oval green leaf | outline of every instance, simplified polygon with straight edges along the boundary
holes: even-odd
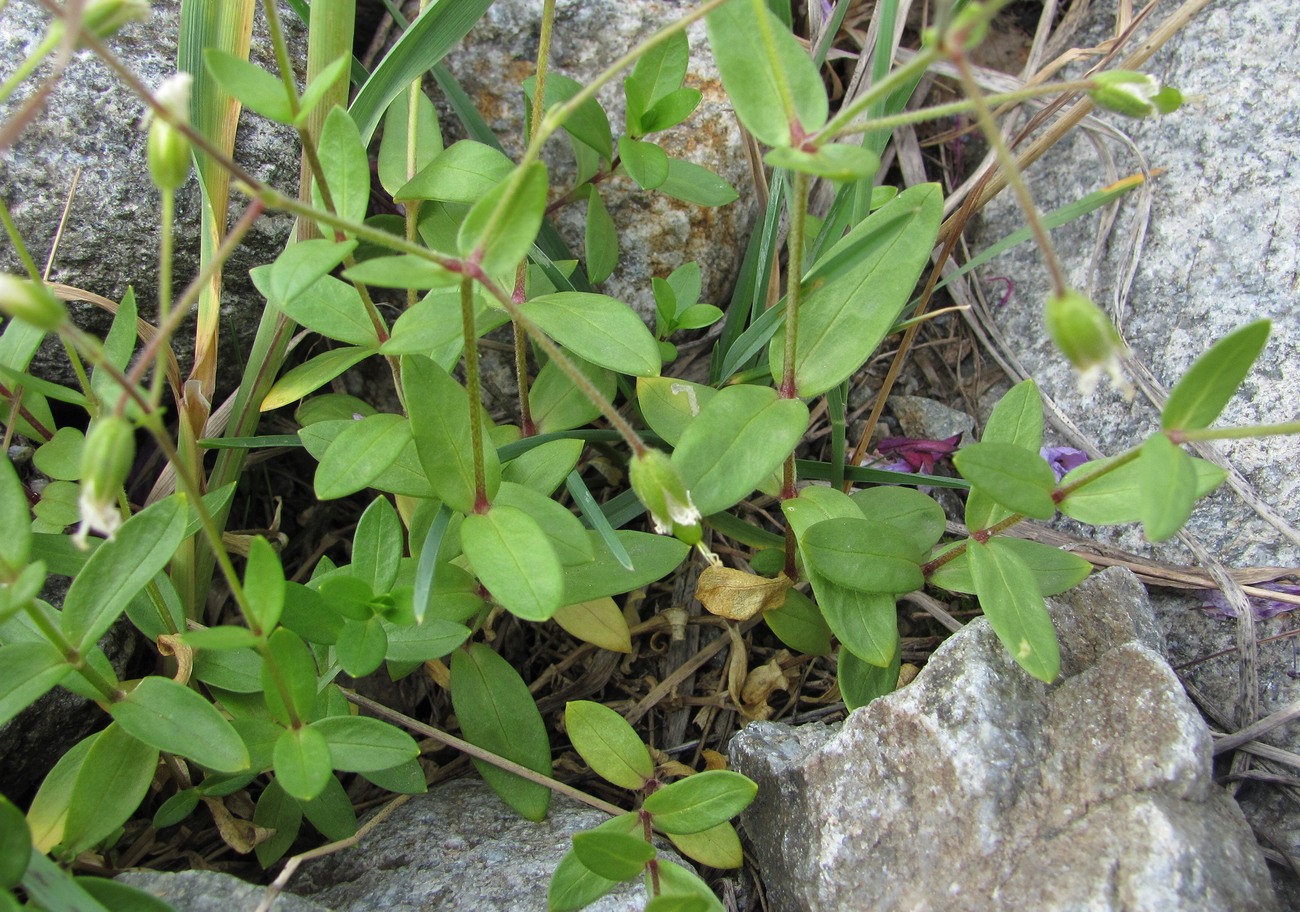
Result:
[[[301,801],[310,801],[323,791],[332,775],[330,748],[321,732],[309,727],[286,729],[277,739],[274,750],[274,763],[276,778],[286,793]]]
[[[1142,445],[1138,461],[1142,483],[1140,504],[1144,533],[1149,541],[1158,542],[1174,536],[1189,518],[1197,500],[1197,485],[1196,472],[1191,457],[1162,434],[1155,434]]]
[[[564,594],[562,566],[544,531],[533,518],[516,507],[494,505],[485,513],[466,516],[461,528],[462,548],[472,570],[496,601],[512,613],[525,620],[541,621],[548,619],[560,607]]]
[[[250,759],[243,740],[221,713],[201,695],[169,678],[151,675],[143,679],[125,698],[110,705],[109,712],[119,725],[137,739],[159,750],[188,757],[200,765],[219,772],[237,772],[248,768]]]
[[[1049,464],[1037,453],[1013,444],[991,443],[980,443],[963,448],[953,456],[954,464],[965,478],[1003,507],[1033,518],[1048,519],[1056,512],[1056,505],[1052,497],[1055,486],[1055,476]]]
[[[1218,341],[1188,369],[1171,391],[1161,415],[1161,429],[1194,429],[1207,427],[1216,419],[1234,395],[1266,344],[1271,328],[1270,320],[1259,320],[1236,330]]]
[[[993,538],[987,545],[971,540],[968,549],[972,576],[981,606],[994,631],[1017,663],[1032,676],[1047,683],[1054,681],[1060,672],[1059,646],[1045,603],[1033,574],[1001,538]]]
[[[573,746],[595,773],[613,784],[632,790],[639,790],[654,774],[654,763],[644,743],[628,723],[616,712],[601,704],[589,701],[571,701],[565,707],[565,726]]]
[[[800,539],[800,547],[809,568],[832,583],[863,592],[898,594],[914,591],[925,584],[920,566],[921,552],[914,543],[891,526],[878,524],[864,519],[829,519],[812,526]]]
[[[897,687],[901,662],[901,651],[895,648],[892,660],[886,665],[873,664],[860,657],[845,644],[838,655],[837,679],[846,707],[850,712],[868,704],[875,699],[893,692]]]
[[[573,835],[573,850],[582,864],[596,875],[613,881],[627,881],[639,876],[648,861],[656,856],[655,847],[643,838],[627,834],[589,831]]]
[[[125,823],[140,806],[157,769],[159,750],[135,738],[118,724],[111,724],[94,741],[81,764],[71,789],[66,818],[60,842],[65,851],[76,854],[96,845]]]
[[[660,370],[659,349],[653,336],[635,312],[627,305],[609,296],[584,292],[559,292],[536,298],[524,305],[524,314],[552,339],[592,363],[622,373],[638,376],[656,376]]]
[[[728,821],[751,803],[757,792],[757,786],[753,781],[738,773],[726,770],[708,770],[665,786],[647,797],[643,805],[643,810],[653,815],[655,826],[667,833],[698,833]]]
[[[419,748],[411,736],[390,724],[377,719],[361,716],[335,716],[313,722],[310,727],[321,733],[329,747],[333,769],[354,772],[375,772],[395,767],[419,756]]]

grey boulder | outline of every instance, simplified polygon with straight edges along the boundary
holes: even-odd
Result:
[[[1276,910],[1267,870],[1238,807],[1211,780],[1210,734],[1163,658],[1151,610],[1141,586],[1128,571],[1112,568],[1049,603],[1062,650],[1062,676],[1050,687],[1020,671],[983,618],[966,626],[943,645],[912,684],[853,713],[840,729],[755,723],[734,737],[729,751],[733,767],[759,782],[758,799],[741,820],[757,854],[774,907],[786,910],[1056,910]]]

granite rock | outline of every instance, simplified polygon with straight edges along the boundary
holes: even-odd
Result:
[[[1062,677],[1050,687],[1020,671],[982,618],[947,640],[912,684],[853,713],[841,727],[799,728],[756,722],[732,739],[732,766],[759,782],[758,799],[741,821],[758,857],[773,907],[787,910],[916,909],[973,910],[1178,909],[1277,909],[1268,874],[1239,808],[1210,780],[1210,734],[1160,653],[1160,637],[1142,587],[1129,572],[1112,568],[1049,603],[1062,650]]]
[[[162,872],[146,870],[124,872],[117,880],[147,892],[170,904],[178,912],[255,912],[266,894],[266,887],[244,881],[232,875],[215,871]],[[275,912],[331,912],[327,908],[315,902],[287,893],[281,893],[272,907]]]
[[[609,819],[605,814],[555,795],[547,819],[537,824],[510,810],[481,780],[465,779],[449,782],[400,806],[353,848],[304,864],[289,888],[339,912],[421,912],[428,909],[471,912],[541,912],[547,908],[546,895],[551,873],[570,846],[572,835]],[[618,889],[587,908],[593,912],[639,912],[645,904],[644,890],[634,882]],[[683,864],[673,852],[663,852],[660,856]]]
[[[651,277],[665,277],[684,262],[698,261],[702,272],[702,301],[725,305],[743,254],[751,219],[752,183],[737,121],[728,104],[700,22],[688,29],[691,54],[686,84],[702,91],[703,102],[685,123],[648,139],[663,145],[668,154],[714,170],[741,193],[741,199],[724,207],[707,208],[674,200],[660,193],[640,190],[625,176],[601,182],[601,194],[619,233],[620,257],[617,270],[598,290],[632,304],[644,317],[654,317]],[[519,84],[535,67],[542,0],[499,0],[445,61],[511,155],[517,157],[522,148],[524,96]],[[690,11],[696,4],[681,0],[557,0],[551,58],[552,70],[584,83],[661,26]],[[573,159],[562,138],[552,138],[546,152],[553,187],[566,188],[574,177]],[[586,205],[578,204],[561,208],[554,220],[571,249],[581,256]],[[620,79],[598,93],[616,137],[622,132],[625,113]]]
[[[80,177],[50,278],[117,301],[132,287],[144,318],[156,316],[160,199],[146,169],[146,131],[141,129],[144,105],[90,52],[81,52],[72,62],[44,108],[0,160],[0,191],[35,260],[43,265],[51,246],[76,172]],[[242,367],[234,351],[249,352],[264,301],[248,279],[248,269],[276,258],[292,224],[292,216],[267,212],[257,221],[225,268],[222,325],[223,359],[217,394],[227,396],[238,382]],[[154,0],[148,20],[125,26],[108,45],[147,86],[156,87],[174,72],[181,0]],[[234,158],[252,175],[296,196],[299,172],[298,146],[293,130],[245,112],[240,122]],[[0,56],[7,74],[40,41],[50,16],[35,0],[18,0],[0,11]],[[177,196],[175,280],[178,292],[198,271],[200,202],[196,177],[191,176]],[[33,373],[76,385],[62,348],[47,343],[32,362]],[[110,316],[89,305],[72,305],[76,322],[100,335],[107,331]],[[254,33],[252,60],[265,67],[274,67],[259,5]],[[47,61],[0,111],[5,120],[31,93],[51,67]],[[306,61],[306,34],[292,15],[284,17],[294,59]],[[173,344],[185,374],[193,357],[193,328],[178,332]],[[12,245],[0,245],[0,270],[23,272]],[[247,201],[232,192],[231,219],[237,218]]]

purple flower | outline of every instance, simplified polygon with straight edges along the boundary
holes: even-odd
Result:
[[[943,440],[932,440],[906,437],[886,438],[878,443],[877,450],[882,457],[893,457],[892,461],[876,467],[892,471],[933,473],[936,461],[949,456],[956,451],[961,437],[960,433]]]
[[[1217,589],[1201,591],[1201,595],[1206,601],[1199,608],[1212,617],[1223,619],[1235,618],[1238,614],[1223,593]],[[1263,620],[1296,610],[1300,605],[1285,601],[1254,596],[1249,598],[1256,619]],[[1300,596],[1300,585],[1274,582],[1264,582],[1257,587],[1259,588],[1294,596]]]
[[[1057,481],[1061,481],[1070,471],[1090,461],[1089,457],[1083,451],[1066,446],[1058,447],[1043,447],[1040,451],[1041,455],[1051,466]]]

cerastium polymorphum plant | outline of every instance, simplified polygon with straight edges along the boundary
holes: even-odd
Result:
[[[152,112],[147,165],[163,198],[158,325],[137,354],[137,302],[128,294],[104,340],[80,331],[41,277],[5,207],[0,215],[29,275],[0,277],[5,442],[30,441],[47,484],[33,510],[25,477],[8,457],[0,466],[0,722],[58,685],[98,703],[110,722],[60,759],[25,813],[0,802],[0,907],[16,907],[15,889],[49,910],[125,903],[123,886],[54,876],[85,851],[107,852],[146,800],[160,829],[206,807],[229,845],[270,865],[291,849],[304,819],[332,841],[353,836],[358,824],[341,776],[358,775],[393,793],[425,789],[416,740],[394,724],[355,711],[366,700],[339,686],[337,676],[428,674],[449,692],[466,748],[493,789],[526,818],[544,817],[553,789],[550,734],[525,680],[491,645],[501,611],[530,624],[555,620],[575,636],[606,648],[630,650],[628,621],[614,600],[698,559],[702,604],[733,623],[761,617],[796,652],[838,655],[839,688],[851,709],[894,689],[899,674],[898,598],[927,586],[973,595],[1019,666],[1047,683],[1059,676],[1059,652],[1043,598],[1076,585],[1091,569],[1082,557],[1003,533],[1024,520],[1064,515],[1090,523],[1141,522],[1150,540],[1171,537],[1224,472],[1181,448],[1188,441],[1298,431],[1297,425],[1211,428],[1267,341],[1267,320],[1244,326],[1206,351],[1174,388],[1157,429],[1140,446],[1057,477],[1042,456],[1043,408],[1032,380],[1016,385],[995,408],[980,441],[955,454],[960,479],[900,474],[852,464],[843,437],[847,384],[890,334],[909,325],[908,303],[938,236],[944,199],[938,185],[874,186],[890,127],[972,113],[997,151],[1055,279],[1045,319],[1055,341],[1081,371],[1115,370],[1119,336],[1095,305],[1065,283],[1045,226],[996,131],[991,105],[1078,91],[1127,116],[1176,109],[1177,93],[1126,71],[983,98],[966,59],[1003,2],[943,14],[905,64],[890,68],[888,43],[873,86],[832,112],[819,64],[765,0],[708,0],[656,33],[585,85],[547,68],[555,3],[544,3],[537,71],[520,87],[529,131],[517,162],[484,134],[444,147],[438,117],[419,81],[487,9],[488,0],[430,3],[368,76],[350,58],[351,3],[316,0],[310,9],[309,81],[299,93],[274,0],[263,3],[280,73],[247,62],[252,4],[186,2],[180,52],[187,74],[150,94],[101,43],[144,4],[95,0],[52,9],[51,36],[4,86],[6,98],[56,49],[87,45],[138,91]],[[654,331],[625,303],[593,290],[618,267],[617,229],[601,196],[613,176],[700,206],[731,205],[737,192],[705,167],[668,156],[655,135],[683,127],[702,98],[687,82],[689,24],[702,20],[735,115],[767,152],[769,204],[728,308],[703,302],[695,263],[653,280]],[[739,866],[742,852],[729,820],[754,797],[752,782],[718,769],[671,782],[624,719],[599,703],[573,702],[564,715],[571,743],[595,773],[635,794],[632,810],[575,839],[550,888],[552,909],[581,908],[620,881],[645,876],[651,909],[721,909],[699,877],[659,857],[651,837],[658,828],[686,855],[713,867]],[[340,565],[323,557],[294,583],[272,539],[223,535],[244,454],[266,446],[302,446],[315,461],[314,495],[324,501],[372,491]],[[293,242],[251,275],[267,304],[249,367],[224,426],[212,409],[221,266],[254,221],[269,208],[298,216]],[[300,200],[257,181],[230,158],[234,119],[222,93],[300,135],[308,178]],[[204,184],[203,271],[177,294],[171,280],[172,199],[194,154]],[[480,404],[479,339],[507,322],[515,327],[518,423],[495,423]],[[122,616],[159,649],[159,673],[124,682],[97,644]],[[326,388],[366,359],[386,362],[395,411]],[[921,76],[938,60],[955,64],[967,97],[939,108],[906,109]],[[707,378],[674,377],[674,333],[718,324]],[[623,462],[628,488],[599,505],[580,471],[589,444]],[[126,497],[139,430],[166,456],[166,472],[144,504]],[[838,431],[828,463],[797,458],[812,401],[824,398]],[[574,258],[544,221],[549,201],[587,206],[583,255]],[[66,345],[79,385],[58,386],[26,370],[47,333]],[[197,305],[199,346],[191,376],[170,378],[168,342]],[[964,539],[945,540],[945,512],[916,485],[967,489]],[[554,188],[541,149],[562,133],[576,162],[573,184]],[[783,527],[761,527],[735,510],[758,493],[778,498]],[[331,345],[281,373],[294,324]],[[296,434],[257,437],[257,415],[292,406]],[[372,138],[379,179],[403,215],[370,217]],[[620,81],[627,114],[618,133],[598,99]],[[838,188],[825,217],[808,215],[813,180]],[[788,216],[784,283],[771,285],[782,213]],[[73,580],[59,608],[40,598],[49,575]],[[403,291],[401,312],[390,322],[370,290]],[[214,566],[230,599],[211,614],[206,603]],[[227,230],[223,213],[232,181],[245,213]],[[85,421],[54,421],[50,399],[84,410]],[[225,799],[238,793],[256,802],[250,819],[239,818]],[[730,567],[713,553],[722,540],[748,559]],[[648,511],[653,533],[621,528]],[[348,70],[362,83],[345,107]]]

